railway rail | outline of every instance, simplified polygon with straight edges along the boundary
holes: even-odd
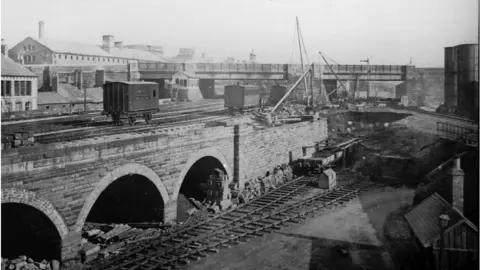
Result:
[[[167,236],[157,238],[140,245],[130,247],[127,251],[110,260],[99,260],[90,265],[88,269],[171,269],[181,264],[185,264],[192,260],[198,260],[210,253],[218,253],[220,248],[227,248],[238,243],[248,241],[248,238],[259,236],[282,228],[291,224],[301,223],[308,215],[329,209],[333,206],[343,205],[365,191],[383,186],[383,185],[370,182],[356,182],[292,203],[292,198],[311,189],[307,184],[312,177],[302,177],[286,184],[271,192],[237,208],[222,214],[217,215],[197,224],[181,229]]]
[[[105,121],[106,116],[101,115],[99,111],[95,113],[89,113],[82,115],[78,115],[67,117],[58,117],[46,119],[30,120],[22,121],[15,123],[2,123],[2,132],[9,133],[28,130],[35,133],[58,132],[65,130],[82,127],[89,125],[96,125],[100,126],[112,124],[110,119]],[[199,109],[222,105],[224,103],[216,100],[214,101],[209,100],[204,102],[194,103],[172,104],[160,106],[160,111],[153,116],[162,115],[177,114],[182,111],[190,109]]]
[[[164,127],[169,124],[180,124],[194,120],[210,119],[209,117],[217,115],[217,117],[225,113],[226,109],[222,107],[211,107],[206,109],[192,110],[168,114],[171,116],[158,116],[152,119],[148,125],[132,126],[105,126],[100,128],[94,126],[90,126],[69,131],[56,132],[44,134],[40,134],[34,137],[36,142],[44,144],[69,141],[111,135],[115,134],[136,133],[146,132]]]

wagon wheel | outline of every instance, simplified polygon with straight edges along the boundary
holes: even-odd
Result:
[[[132,125],[135,123],[136,119],[133,115],[132,117],[129,117],[129,124]]]

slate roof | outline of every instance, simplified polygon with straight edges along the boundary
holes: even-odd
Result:
[[[456,209],[451,206],[448,202],[437,193],[434,193],[414,208],[405,214],[404,216],[416,236],[424,247],[429,247],[439,238],[441,230],[439,220],[440,215],[447,213],[450,219],[450,220],[445,230],[457,225],[461,221],[465,222],[474,229],[478,231],[478,229]]]
[[[1,55],[1,75],[4,76],[8,76],[29,77],[37,77],[37,75],[32,72],[20,64],[19,64],[2,54]]]
[[[195,74],[194,72],[190,71],[178,71],[173,75],[182,74],[190,78],[198,78]]]
[[[84,89],[81,90],[74,86],[70,84],[66,83],[59,83],[57,91],[59,95],[60,95],[69,102],[74,103],[80,103],[84,102]],[[87,88],[87,102],[103,102],[103,90],[100,86],[95,88]],[[100,96],[99,94],[100,91]]]
[[[138,49],[122,48],[123,49],[115,48],[110,48],[110,54],[115,57],[124,58],[134,59],[147,61],[166,62],[165,59],[149,51],[142,50]]]
[[[47,39],[43,38],[44,39],[33,39],[51,50],[56,53],[65,53],[78,54],[95,56],[114,57],[100,47],[96,45],[82,43],[66,41],[60,41],[51,39]]]
[[[69,101],[61,96],[60,94],[53,92],[39,92],[37,98],[37,103],[38,105],[53,104],[58,104],[69,103]]]

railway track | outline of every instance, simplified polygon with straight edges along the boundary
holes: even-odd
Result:
[[[97,126],[90,126],[69,131],[56,132],[37,135],[34,137],[36,142],[44,144],[77,140],[117,134],[132,133],[137,133],[148,132],[154,129],[158,129],[164,127],[169,124],[180,124],[190,122],[194,120],[200,121],[203,119],[210,119],[211,116],[219,116],[225,113],[227,111],[223,107],[213,107],[206,109],[197,110],[185,112],[179,112],[175,114],[170,114],[170,116],[158,116],[152,119],[148,125],[126,126],[105,126],[100,128]]]
[[[289,225],[302,222],[307,216],[320,210],[327,210],[331,207],[344,204],[357,196],[361,193],[382,186],[369,182],[357,182],[296,202],[292,202],[293,197],[300,195],[311,189],[307,184],[311,178],[306,176],[290,182],[267,194],[237,208],[222,214],[217,215],[197,224],[181,229],[167,236],[157,238],[140,245],[134,246],[122,254],[110,260],[100,260],[90,265],[89,269],[173,269],[179,264],[185,264],[192,260],[198,260],[210,253],[218,253],[220,248],[227,248],[233,245],[248,241],[252,237],[261,236]]]
[[[28,130],[37,133],[60,132],[66,130],[88,126],[102,126],[111,125],[111,120],[105,116],[101,115],[99,111],[95,113],[89,113],[85,115],[78,115],[67,117],[59,117],[44,119],[35,119],[27,120],[15,123],[2,123],[2,132],[9,133]],[[152,116],[157,117],[157,115],[174,115],[186,110],[190,110],[206,108],[214,106],[220,106],[224,102],[208,100],[203,102],[195,103],[185,103],[164,105],[160,106],[160,111]]]

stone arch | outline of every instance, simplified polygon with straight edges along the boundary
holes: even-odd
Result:
[[[188,160],[186,164],[185,164],[177,181],[176,180],[174,191],[172,195],[172,202],[177,201],[178,195],[184,179],[186,175],[194,163],[201,159],[201,158],[210,156],[215,158],[222,164],[228,175],[229,179],[233,179],[233,173],[229,164],[227,160],[223,154],[215,148],[211,147],[210,148],[206,148],[199,151],[191,155]]]
[[[56,228],[61,239],[67,236],[68,232],[68,229],[62,217],[55,208],[51,202],[44,198],[30,191],[22,189],[11,188],[1,189],[1,203],[18,203],[28,205],[38,210],[44,214],[49,218]]]
[[[170,199],[168,193],[164,184],[156,172],[144,165],[136,163],[130,163],[118,167],[106,175],[99,181],[94,189],[87,198],[77,219],[75,227],[75,232],[80,232],[92,207],[99,197],[104,190],[112,183],[121,177],[127,175],[132,174],[136,174],[141,175],[149,179],[157,188],[162,198],[164,206],[168,204]]]

